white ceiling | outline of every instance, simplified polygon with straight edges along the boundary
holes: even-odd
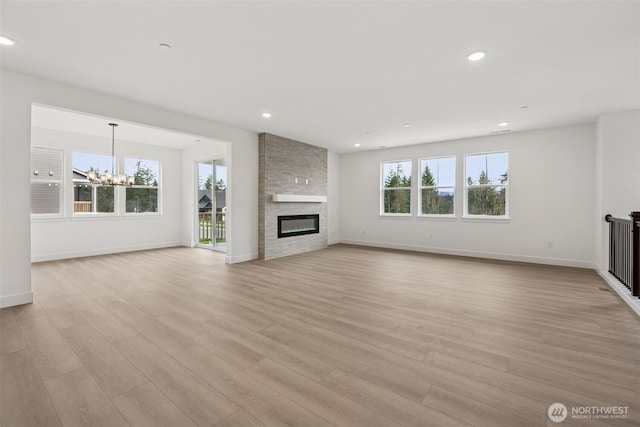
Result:
[[[2,47],[2,66],[11,69],[258,132],[269,132],[343,152],[354,151],[353,143],[361,143],[363,150],[489,134],[501,130],[496,123],[509,120],[509,129],[516,131],[594,121],[598,114],[640,108],[640,2],[495,1],[407,2],[212,2],[144,1],[60,2],[1,1],[0,33],[16,40],[15,47]],[[480,48],[488,51],[487,58],[477,63],[468,62],[465,55]],[[263,110],[273,112],[271,120],[260,117]],[[167,51],[157,48],[163,42],[173,47]]]
[[[66,110],[39,105],[33,105],[32,110],[32,127],[69,132],[100,137],[111,140],[112,130],[108,123],[115,123],[119,125],[115,130],[115,140],[120,141],[127,141],[181,149],[188,147],[196,143],[204,142],[213,143],[197,136],[160,129],[125,121]]]

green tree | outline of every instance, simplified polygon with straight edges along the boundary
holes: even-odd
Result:
[[[141,160],[136,161],[136,168],[133,175],[134,179],[134,186],[142,186],[140,187],[126,188],[126,212],[156,212],[158,207],[158,183],[156,173],[148,166],[143,164]],[[142,188],[143,186],[148,188]]]
[[[210,174],[207,178],[202,189],[211,190],[213,186],[213,175]]]
[[[500,176],[500,185],[492,185],[487,173],[484,170],[480,173],[477,184],[469,176],[467,182],[469,186],[475,185],[483,185],[478,187],[473,187],[468,189],[467,197],[468,213],[472,215],[485,215],[498,216],[506,214],[506,189],[503,185],[508,182],[508,173],[506,172]]]
[[[384,182],[384,213],[410,213],[411,176],[410,178],[405,175],[401,165],[398,165],[396,169],[390,171]]]
[[[92,201],[94,193],[96,198],[95,208],[98,213],[114,213],[114,189],[110,186],[100,186],[94,187],[89,185],[85,186],[77,186],[76,190],[75,201]],[[100,171],[96,166],[92,166],[86,171],[87,175],[90,172],[95,172],[97,176],[101,175]],[[102,174],[106,174],[109,170],[105,170]]]
[[[437,205],[438,203],[438,193],[437,189],[431,188],[423,188],[421,191],[421,214],[433,214],[438,213]],[[428,165],[426,165],[422,173],[422,187],[433,187],[437,185],[432,173]]]

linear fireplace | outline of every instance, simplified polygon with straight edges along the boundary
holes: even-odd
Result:
[[[319,214],[312,214],[309,215],[278,216],[278,238],[290,237],[295,236],[308,234],[319,233]]]

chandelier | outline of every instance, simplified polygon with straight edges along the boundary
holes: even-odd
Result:
[[[115,128],[119,125],[115,123],[109,123],[108,125],[112,127],[112,167],[111,172],[107,171],[100,176],[99,171],[92,170],[87,172],[87,178],[92,185],[99,185],[122,186],[126,185],[131,186],[133,185],[135,180],[133,176],[128,176],[125,174],[120,174],[116,173],[114,148],[115,146]]]

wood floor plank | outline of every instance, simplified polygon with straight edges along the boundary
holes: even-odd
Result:
[[[82,314],[88,321],[95,328],[110,342],[112,342],[133,336],[137,334],[137,332],[97,302],[94,298],[88,296],[83,299],[75,299],[72,303]]]
[[[20,322],[20,327],[25,340],[31,351],[37,366],[42,376],[45,380],[70,372],[83,367],[83,365],[59,331],[55,325],[48,316],[44,316]]]
[[[405,426],[423,426],[427,420],[434,425],[443,426],[463,426],[467,424],[447,415],[404,398],[382,387],[351,374],[340,370],[336,370],[320,382],[325,387],[354,400]]]
[[[243,410],[271,426],[330,426],[328,422],[283,396],[237,368],[213,355],[202,347],[195,347],[173,356],[180,362],[239,405]]]
[[[216,427],[261,427],[265,426],[265,425],[241,409],[239,409],[234,413],[223,420],[216,425]]]
[[[128,426],[128,424],[88,371],[83,368],[46,381],[45,383],[59,416],[65,426]]]
[[[55,297],[51,298],[42,299],[40,303],[46,311],[48,315],[58,328],[62,329],[80,324],[87,323],[87,319],[83,315],[82,311],[71,303],[64,297]]]
[[[299,373],[310,378],[316,379],[320,379],[333,370],[334,366],[329,365],[311,352],[289,347],[264,335],[247,328],[238,325],[231,320],[223,318],[217,318],[214,320],[206,322],[209,329],[209,334],[216,334],[219,336],[236,341],[256,353],[265,355],[273,360],[280,362]],[[197,340],[203,345],[207,345],[208,338],[206,336]]]
[[[372,411],[350,399],[346,399],[332,392],[327,388],[268,359],[264,359],[246,370],[246,372],[303,406],[323,418],[337,425],[352,426],[378,426],[397,427],[401,425],[395,422],[381,414]]]
[[[195,342],[172,327],[159,321],[145,312],[126,302],[116,301],[110,304],[109,308],[115,315],[126,323],[133,329],[153,343],[168,354],[172,354],[194,346]]]
[[[313,338],[278,326],[268,328],[262,333],[294,349],[306,349],[315,353],[323,355],[323,359],[327,364],[355,374],[373,383],[378,384],[398,394],[416,402],[420,403],[431,386],[430,382],[399,370],[396,364],[370,359],[354,353],[351,349],[322,340]],[[320,380],[324,379],[331,371],[320,378]]]
[[[50,426],[52,427],[61,425],[44,383],[41,378],[36,365],[29,350],[25,349],[0,356],[0,425],[20,427]]]
[[[6,354],[25,349],[27,346],[20,329],[15,315],[13,311],[9,309],[2,309],[0,312],[0,354]]]
[[[214,425],[238,409],[237,405],[183,366],[143,337],[136,336],[117,342],[115,345],[140,371],[144,373],[158,389],[168,397],[198,426],[209,426]]]
[[[81,371],[96,379],[84,386],[104,388],[113,399],[130,424],[263,425],[425,425],[466,423],[474,426],[553,425],[546,412],[551,403],[561,402],[568,406],[630,406],[628,418],[620,420],[565,420],[564,425],[640,425],[640,338],[640,320],[594,271],[590,270],[332,244],[328,249],[272,260],[225,265],[224,253],[189,248],[173,248],[33,264],[32,277],[36,303],[0,311],[2,339],[0,354],[25,373],[17,376],[23,385],[2,390],[2,409],[35,392],[34,408],[16,406],[16,420],[28,421],[31,413],[48,413],[46,399],[38,396],[37,378],[45,377],[47,383]],[[133,383],[109,390],[108,373],[117,369],[115,350],[149,381],[138,387],[139,376],[115,373],[114,384]],[[83,413],[76,400],[68,412]],[[63,425],[74,425],[74,418],[63,418]]]
[[[152,383],[149,382],[113,399],[114,403],[132,427],[159,427],[166,426],[195,427],[194,423],[169,399],[155,387]]]
[[[85,324],[65,329],[61,332],[84,365],[94,377],[108,396],[112,398],[148,382],[147,378],[137,369],[110,343],[90,324]]]

